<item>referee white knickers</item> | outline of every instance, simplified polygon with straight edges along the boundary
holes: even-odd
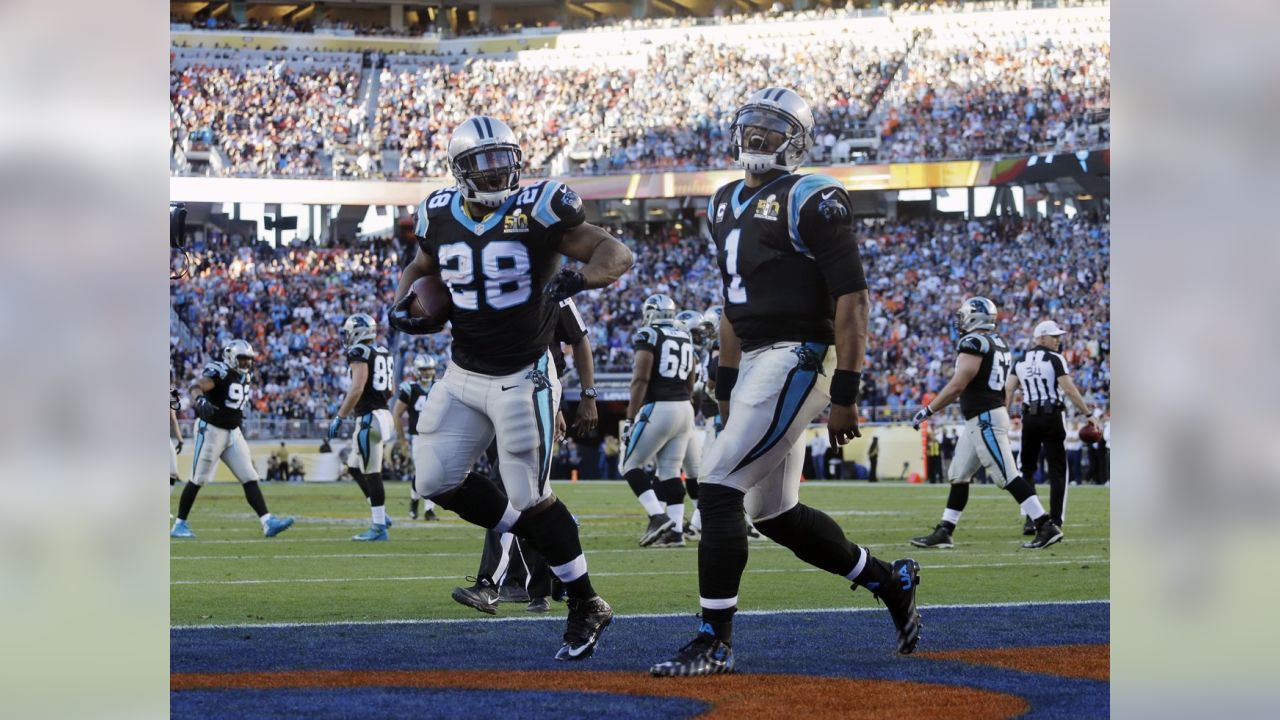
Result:
[[[469,470],[496,437],[499,451],[499,472],[511,506],[520,512],[551,496],[549,477],[556,409],[560,402],[561,387],[548,351],[526,368],[508,375],[492,376],[466,370],[455,363],[450,365],[442,378],[433,388],[418,421],[418,440],[413,447],[416,489],[422,497],[433,498],[460,485]]]
[[[210,424],[203,420],[198,420],[196,424],[196,433],[192,477],[190,482],[202,486],[212,479],[218,460],[223,461],[241,483],[258,481],[260,477],[255,467],[246,441],[240,428],[229,430]]]
[[[628,444],[624,451],[621,466],[622,474],[656,461],[659,481],[678,477],[692,430],[694,415],[692,404],[686,400],[652,401],[641,408],[631,432]]]
[[[798,504],[805,445],[801,440],[804,429],[828,404],[830,383],[835,367],[835,349],[819,343],[786,342],[743,353],[739,369],[739,377],[732,392],[728,419],[709,450],[700,485],[718,484],[745,492],[744,506],[748,514],[757,521],[776,517]]]
[[[1013,479],[1021,475],[1012,453],[1008,437],[1011,424],[1006,407],[998,407],[981,413],[965,421],[965,429],[958,439],[948,474],[951,483],[969,483],[979,467],[983,467],[996,485],[1003,488]]]
[[[356,426],[352,436],[352,448],[348,455],[348,466],[365,474],[378,473],[382,471],[384,439],[392,436],[394,427],[390,411],[385,409],[378,409],[357,417]]]

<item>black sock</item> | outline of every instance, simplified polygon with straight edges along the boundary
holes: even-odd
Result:
[[[553,504],[534,514],[523,513],[512,529],[515,534],[531,538],[538,550],[553,568],[569,564],[581,557],[585,563],[576,523],[567,507],[557,498]],[[588,599],[597,595],[586,572],[580,576],[563,582],[569,597],[575,599]]]
[[[892,566],[888,563],[872,556],[864,547],[862,551],[867,552],[867,561],[861,573],[854,579],[855,583],[863,586],[873,592],[877,592],[882,584],[889,582],[892,577]]]
[[[410,501],[410,509],[411,513],[417,513],[419,505],[419,500],[411,498]]]
[[[1006,485],[1005,490],[1012,495],[1016,502],[1020,504],[1032,496],[1036,494],[1034,488],[1022,477],[1020,476],[1015,478]]]
[[[365,487],[367,490],[367,495],[371,507],[385,506],[385,492],[381,472],[366,474],[364,478]]]
[[[691,477],[686,479],[685,486],[689,498],[696,504],[698,497],[698,481],[696,477]]]
[[[960,512],[966,508],[969,497],[970,489],[970,483],[952,483],[950,489],[948,499],[946,504],[946,508]]]
[[[188,517],[201,486],[193,482],[188,482],[184,487],[180,497],[178,512],[178,519],[185,521]]]
[[[800,559],[809,564],[837,575],[846,576],[854,569],[860,556],[859,548],[849,541],[838,524],[823,512],[802,504],[798,505],[778,516],[755,523],[755,527],[766,536],[791,550]]]
[[[173,476],[170,476],[170,483],[171,487],[177,484],[179,478],[175,475],[171,475]]]
[[[267,506],[259,485],[258,481],[251,481],[242,484],[246,499],[259,518],[269,513]]]
[[[630,487],[633,493],[637,498],[645,492],[654,488],[649,476],[642,468],[636,468],[625,472],[624,479]]]
[[[369,498],[369,490],[366,483],[364,475],[360,470],[348,467],[349,471],[353,479],[367,499]]]
[[[735,489],[715,484],[700,488],[699,508],[702,516],[702,534],[698,549],[699,591],[701,598],[713,600],[737,598],[741,579],[748,557],[747,527],[743,507],[744,494]],[[737,606],[717,609],[702,608],[703,617],[715,630],[715,634],[723,641],[730,642],[732,617]]]

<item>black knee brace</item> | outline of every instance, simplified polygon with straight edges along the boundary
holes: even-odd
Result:
[[[470,523],[492,530],[502,519],[508,504],[507,498],[488,480],[475,481],[469,476],[457,488],[430,499],[445,509],[451,510]]]
[[[660,500],[669,505],[679,505],[683,503],[685,492],[684,485],[678,477],[660,481],[656,488],[656,494]]]
[[[768,520],[756,521],[755,527],[766,536],[791,550],[800,559],[814,566],[832,573],[843,576],[852,571],[860,554],[858,547],[848,540],[837,523],[826,514],[802,504],[799,504],[788,511]],[[705,509],[703,513],[705,526]]]
[[[567,507],[557,498],[552,504],[539,512],[527,512],[522,514],[512,528],[512,532],[519,537],[531,539],[533,544],[552,566],[558,566],[570,562],[582,554],[577,525]]]
[[[688,495],[690,499],[696,502],[698,499],[698,489],[699,487],[697,477],[691,477],[686,479],[685,486]]]
[[[636,468],[629,471],[624,474],[624,479],[630,487],[634,495],[638,497],[648,490],[654,489],[652,481],[649,475],[642,468]]]

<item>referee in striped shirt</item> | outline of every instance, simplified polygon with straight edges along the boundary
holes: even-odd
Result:
[[[1085,418],[1092,418],[1093,410],[1086,402],[1070,376],[1064,358],[1059,352],[1061,336],[1067,334],[1052,319],[1037,324],[1034,333],[1034,346],[1014,365],[1014,372],[1006,386],[1006,406],[1011,408],[1019,387],[1023,392],[1022,414],[1023,424],[1022,449],[1020,458],[1023,477],[1030,479],[1036,470],[1042,449],[1048,465],[1050,492],[1050,517],[1060,529],[1064,522],[1067,483],[1065,442],[1066,436],[1063,415],[1064,395]]]

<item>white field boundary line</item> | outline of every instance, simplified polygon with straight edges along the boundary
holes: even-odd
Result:
[[[279,622],[268,623],[184,625],[171,625],[170,631],[236,630],[243,629],[281,629],[360,626],[409,625],[444,625],[486,623],[563,622],[563,617],[557,615],[541,616],[504,616],[468,619],[456,618],[430,618],[283,623]],[[1085,600],[919,605],[920,611],[1045,607],[1059,606],[1110,605],[1110,599]],[[853,607],[757,610],[739,610],[735,615],[760,616],[823,613],[850,613],[885,612],[879,605],[868,607]],[[689,612],[676,613],[643,613],[614,615],[615,619],[635,619],[690,618]]]
[[[320,578],[215,580],[177,580],[169,582],[171,586],[246,585],[341,583],[364,582],[414,582],[441,581],[460,582],[459,575],[440,576],[415,576]],[[1063,560],[995,563],[973,563],[942,565],[922,565],[922,570],[930,570],[1012,567],[1032,567],[1081,563],[1110,564],[1109,558],[1104,556],[1090,556]],[[592,573],[593,577],[697,576],[697,569],[672,571],[602,572]],[[755,570],[747,569],[746,574],[812,573],[825,572],[816,568],[777,569],[765,568]]]
[[[224,561],[295,560],[324,559],[411,558],[427,559],[459,557],[474,558],[478,555],[476,551],[465,552],[375,553],[327,554],[233,555],[171,556],[170,561]],[[590,557],[605,554],[646,554],[674,548],[647,549],[638,547],[629,549],[591,550],[586,554]],[[1108,538],[1073,539],[1068,547],[1055,547],[1057,552],[1080,545],[1091,545],[1111,542]],[[992,545],[1013,546],[1018,540],[967,541],[962,546],[967,548],[972,545]],[[789,549],[773,543],[752,545],[751,552],[776,551],[789,551]],[[929,552],[942,553],[949,557],[966,556],[963,550],[941,549]],[[980,557],[1013,557],[1028,554],[1025,550],[1019,553],[992,555],[984,554]]]

